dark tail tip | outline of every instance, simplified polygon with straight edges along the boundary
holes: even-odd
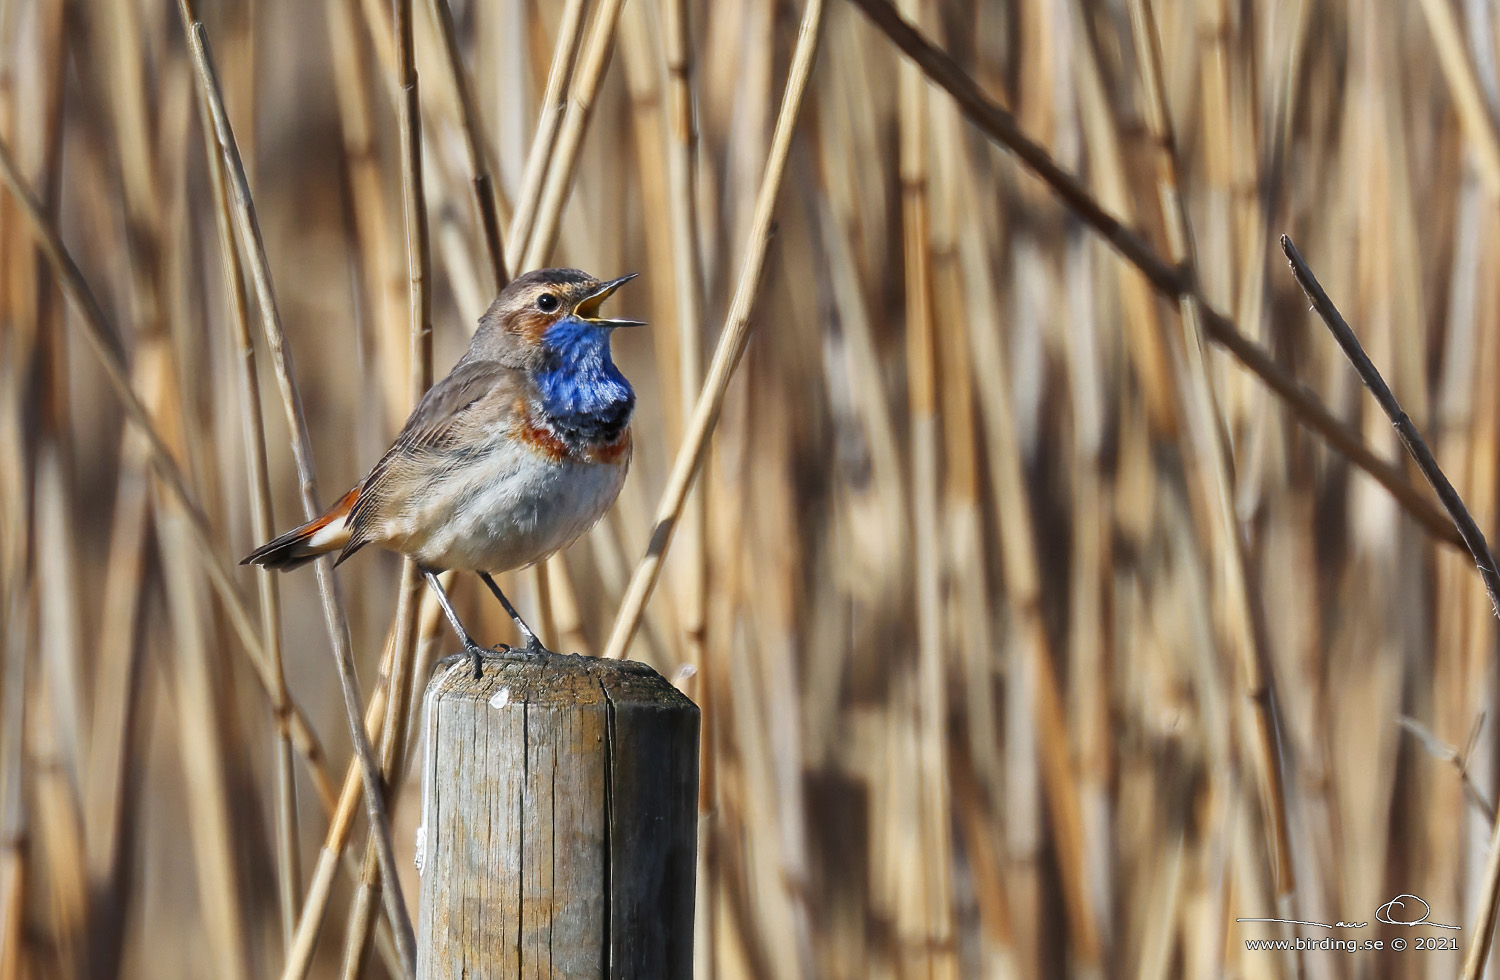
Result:
[[[253,551],[240,562],[241,565],[253,564],[281,571],[289,571],[314,560],[320,553],[307,551],[305,545],[311,535],[305,526],[285,533]]]
[[[325,537],[319,544],[313,545],[313,539],[333,522],[342,520],[348,515],[359,496],[360,487],[356,486],[321,516],[289,531],[256,549],[243,559],[240,564],[256,564],[269,568],[288,571],[306,564],[322,554],[344,548],[345,556],[358,548],[346,549],[351,537],[346,528],[340,533]]]

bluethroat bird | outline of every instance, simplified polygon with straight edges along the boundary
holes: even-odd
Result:
[[[529,655],[547,651],[494,581],[491,574],[532,566],[565,547],[594,525],[618,496],[631,458],[634,392],[611,358],[610,339],[613,328],[642,325],[640,321],[602,318],[600,305],[633,275],[603,282],[575,269],[546,269],[526,273],[508,284],[482,318],[468,350],[448,375],[425,393],[391,447],[363,480],[317,519],[289,531],[252,552],[243,562],[288,570],[338,550],[337,565],[371,542],[413,558],[471,658],[476,679],[482,675],[482,649],[462,624],[436,575],[441,570],[475,571],[515,622]]]

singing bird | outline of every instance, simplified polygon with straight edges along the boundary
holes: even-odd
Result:
[[[372,542],[414,559],[469,655],[476,679],[482,676],[482,649],[460,622],[436,574],[451,569],[476,572],[514,620],[530,655],[547,651],[496,584],[491,574],[528,567],[566,547],[595,524],[619,495],[631,457],[634,391],[610,357],[613,328],[644,325],[639,321],[601,317],[601,304],[633,275],[602,282],[576,269],[544,269],[523,274],[507,285],[483,317],[468,350],[447,376],[426,392],[390,448],[365,478],[325,513],[259,547],[241,562],[288,570],[338,550],[336,565]]]

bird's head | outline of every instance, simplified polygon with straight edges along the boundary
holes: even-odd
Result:
[[[506,287],[483,318],[467,357],[493,360],[524,371],[530,380],[532,404],[555,429],[587,433],[603,424],[610,431],[627,423],[634,404],[634,392],[611,358],[610,337],[614,328],[641,325],[641,321],[605,318],[599,314],[603,302],[633,275],[603,282],[575,269],[544,269],[523,274]]]
[[[635,274],[603,282],[577,269],[541,269],[521,275],[507,285],[484,316],[474,339],[472,354],[535,371],[582,355],[602,353],[607,360],[610,334],[614,328],[644,325],[641,321],[602,317],[601,304]]]

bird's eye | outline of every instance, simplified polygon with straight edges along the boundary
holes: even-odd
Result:
[[[557,310],[560,304],[558,297],[550,293],[543,293],[536,301],[537,308],[543,312],[549,313]]]

